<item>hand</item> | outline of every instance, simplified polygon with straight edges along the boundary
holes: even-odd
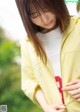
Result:
[[[63,105],[51,105],[47,106],[47,107],[45,112],[64,112],[65,108],[65,106]]]
[[[80,80],[74,80],[76,81],[72,81],[66,85],[67,86],[61,89],[65,91],[66,91],[75,99],[79,102],[80,102]]]

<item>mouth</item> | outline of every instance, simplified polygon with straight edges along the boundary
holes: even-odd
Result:
[[[47,24],[43,25],[46,26],[50,25],[53,21],[54,20],[51,21]]]

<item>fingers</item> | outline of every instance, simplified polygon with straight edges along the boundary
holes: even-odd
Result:
[[[62,109],[58,111],[56,112],[64,112],[65,110],[66,109]]]
[[[76,99],[79,103],[80,101],[80,94],[76,95],[74,95],[73,98]]]
[[[80,89],[72,91],[68,91],[69,94],[75,99],[79,102],[80,102]]]
[[[79,102],[80,102],[80,98],[76,100],[78,101]]]
[[[63,105],[52,105],[52,108],[55,108],[57,110],[61,109],[65,109],[65,106]]]
[[[74,95],[73,98],[77,99],[80,98],[80,94],[76,94],[78,95]]]
[[[68,83],[66,87],[62,88],[62,90],[70,91],[73,90],[80,88],[80,81],[73,81],[75,82]]]
[[[77,81],[73,81],[67,84],[66,87],[62,88],[62,90],[66,91],[75,99],[80,102],[80,80],[75,80]]]
[[[76,81],[72,81],[66,85],[69,85],[67,86],[75,84],[79,82],[80,82],[80,80],[74,80]]]
[[[68,93],[72,95],[72,96],[80,94],[80,87],[79,89],[68,91]]]
[[[63,109],[64,111],[65,107],[64,105],[56,104],[51,104],[53,105],[49,105],[46,110],[46,112],[64,112]]]

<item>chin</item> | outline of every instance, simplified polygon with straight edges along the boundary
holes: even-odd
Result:
[[[57,23],[56,25],[55,24],[53,25],[47,26],[44,28],[49,30],[52,29],[56,29],[57,27]]]
[[[44,28],[49,30],[50,29],[54,29],[55,26],[49,26],[51,27],[46,27]]]
[[[44,29],[47,29],[49,30],[55,27],[47,27]]]

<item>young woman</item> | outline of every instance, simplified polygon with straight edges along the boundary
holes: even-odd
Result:
[[[70,16],[66,7],[64,0],[16,0],[17,6],[18,8],[27,33],[27,35],[26,39],[22,42],[21,49],[21,87],[24,92],[34,103],[39,105],[45,112],[80,112],[80,17],[70,17]]]

